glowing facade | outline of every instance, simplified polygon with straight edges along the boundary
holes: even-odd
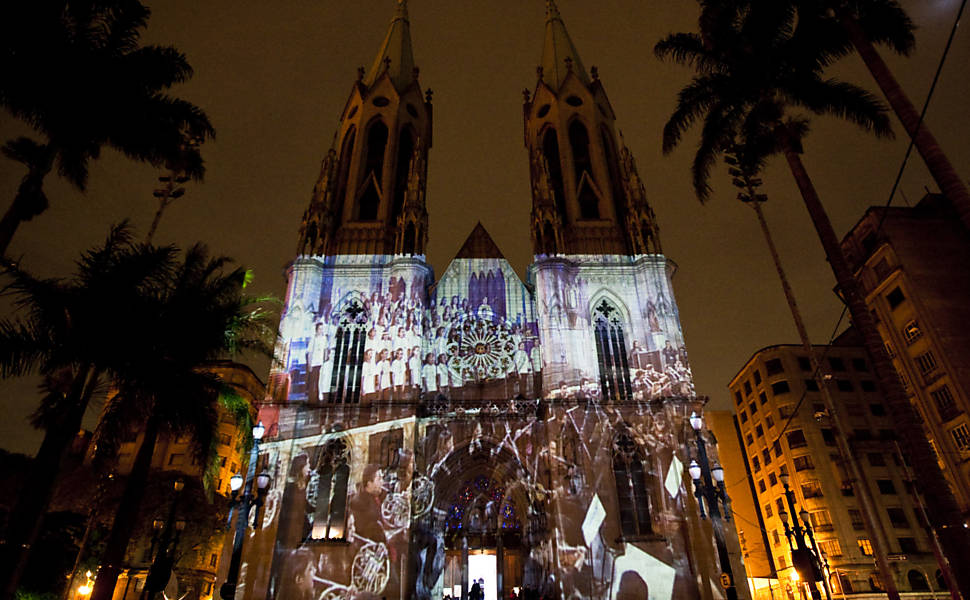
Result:
[[[424,198],[432,125],[431,97],[421,93],[413,63],[406,6],[400,2],[386,39],[370,71],[362,70],[344,110],[334,149],[328,154],[301,228],[298,256],[291,266],[277,359],[261,418],[268,428],[262,461],[275,478],[260,531],[247,543],[245,597],[322,599],[465,597],[481,577],[486,598],[506,597],[513,591],[557,598],[710,598],[721,595],[720,571],[709,522],[701,521],[687,476],[690,412],[699,410],[670,282],[671,266],[661,253],[655,222],[630,153],[616,142],[613,111],[595,71],[588,75],[553,3],[548,4],[543,63],[536,88],[525,100],[526,141],[531,164],[535,261],[524,284],[479,224],[438,281],[424,258],[428,219]],[[732,529],[727,540],[732,553],[738,544]]]

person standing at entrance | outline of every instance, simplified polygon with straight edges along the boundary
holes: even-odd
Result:
[[[483,580],[479,580],[474,582],[470,590],[469,595],[469,600],[483,600],[484,596],[482,585]]]

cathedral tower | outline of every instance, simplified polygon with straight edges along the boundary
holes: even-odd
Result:
[[[548,0],[546,6],[546,23],[541,65],[537,69],[538,80],[534,94],[524,93],[525,144],[529,152],[533,199],[532,222],[533,245],[536,254],[637,254],[660,253],[658,230],[632,157],[626,147],[617,144],[614,112],[594,65],[588,74],[569,35],[555,2]]]
[[[414,61],[406,0],[398,0],[395,13],[383,43],[369,70],[360,69],[341,117],[334,144],[323,161],[320,174],[300,230],[298,254],[338,255],[357,254],[424,254],[427,238],[427,214],[425,203],[428,151],[431,145],[432,119],[431,91],[422,94]]]

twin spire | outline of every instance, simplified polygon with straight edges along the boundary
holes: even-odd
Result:
[[[368,86],[373,85],[387,69],[390,78],[398,91],[403,91],[415,81],[415,67],[407,6],[407,0],[397,0],[395,13],[386,36],[374,61],[363,82]]]
[[[541,64],[542,72],[542,79],[555,90],[559,89],[570,71],[576,74],[584,85],[589,85],[590,81],[577,50],[570,37],[554,0],[546,0],[546,19],[545,34]]]

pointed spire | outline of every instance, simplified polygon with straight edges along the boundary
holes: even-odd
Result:
[[[570,37],[554,0],[546,0],[546,21],[544,45],[541,65],[542,71],[541,78],[554,89],[558,90],[570,71],[576,74],[584,84],[589,84],[590,80],[577,51]]]
[[[395,14],[391,22],[388,32],[374,61],[363,83],[368,86],[373,85],[387,70],[396,88],[400,93],[414,82],[416,77],[407,6],[407,0],[397,0]]]
[[[457,254],[455,258],[505,258],[479,220],[474,228]]]

